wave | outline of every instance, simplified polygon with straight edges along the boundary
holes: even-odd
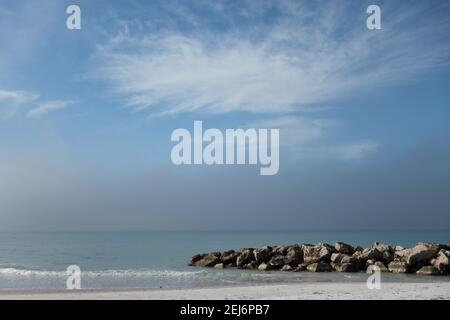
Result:
[[[197,276],[208,272],[203,270],[197,271],[189,271],[167,270],[110,270],[88,271],[81,270],[81,275],[84,277],[172,277],[176,278]],[[28,269],[6,268],[0,268],[0,276],[10,276],[33,277],[67,277],[66,271],[59,271],[37,270]]]

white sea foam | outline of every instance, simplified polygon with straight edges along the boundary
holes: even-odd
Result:
[[[171,277],[176,278],[187,277],[191,277],[207,273],[204,270],[194,271],[160,270],[103,270],[99,271],[82,271],[82,275],[88,277]],[[6,268],[0,268],[0,276],[8,276],[31,277],[66,277],[66,271],[55,271],[33,270],[28,269]]]

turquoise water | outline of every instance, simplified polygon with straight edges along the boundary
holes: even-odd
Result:
[[[0,289],[64,289],[66,284],[66,268],[70,265],[78,265],[82,272],[82,288],[101,289],[180,287],[249,284],[301,281],[364,281],[368,277],[364,273],[352,274],[337,274],[285,273],[277,272],[263,273],[255,271],[229,270],[216,270],[187,267],[186,264],[190,257],[196,253],[277,244],[311,243],[344,241],[355,245],[370,246],[373,242],[378,241],[396,245],[411,246],[420,241],[438,242],[450,244],[450,231],[418,232],[372,232],[316,232],[290,231],[288,232],[146,232],[76,233],[0,233]],[[402,281],[449,281],[449,277],[418,277],[414,275],[383,275],[388,280],[394,279]]]

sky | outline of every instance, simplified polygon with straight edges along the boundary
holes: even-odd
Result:
[[[153,230],[301,230],[450,229],[450,3],[446,1],[342,1],[262,0],[114,1],[0,0],[0,231]],[[194,120],[202,120],[204,128],[280,128],[280,171],[274,176],[259,176],[259,166],[175,166],[170,160],[172,131],[178,128],[192,129]],[[81,30],[66,29],[67,7],[73,3],[81,7]],[[381,7],[381,31],[366,28],[367,7],[372,4]]]

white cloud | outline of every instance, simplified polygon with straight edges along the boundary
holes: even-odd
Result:
[[[266,119],[251,123],[245,126],[248,128],[271,128],[280,129],[280,144],[292,151],[301,158],[304,158],[312,155],[316,157],[330,157],[348,161],[360,159],[368,153],[377,151],[378,143],[370,140],[366,141],[343,144],[330,143],[328,140],[332,134],[331,130],[340,126],[340,122],[335,120],[319,118],[309,118],[290,115]]]
[[[25,104],[31,103],[37,100],[39,96],[35,94],[23,91],[14,91],[0,90],[0,119],[3,120],[8,119],[16,115],[21,109]]]
[[[55,100],[53,101],[49,101],[43,102],[38,104],[36,108],[32,109],[27,112],[27,117],[30,118],[35,118],[40,117],[51,112],[52,112],[63,109],[67,107],[72,104],[73,104],[73,101],[63,100]]]
[[[22,104],[30,102],[37,99],[39,96],[34,94],[22,91],[12,91],[0,90],[0,103],[18,104]]]
[[[305,145],[309,143],[316,142],[326,135],[326,130],[331,127],[336,125],[338,121],[327,119],[313,119],[297,116],[283,116],[254,122],[245,127],[264,128],[273,128],[280,129],[280,143],[284,145],[294,146],[295,145]]]
[[[189,34],[176,32],[138,36],[122,35],[100,49],[101,64],[93,73],[111,82],[117,92],[125,97],[126,105],[136,110],[150,109],[152,113],[173,114],[183,112],[204,111],[214,113],[223,113],[235,111],[283,113],[300,110],[308,106],[344,97],[348,94],[356,93],[376,85],[384,85],[393,81],[409,80],[416,74],[447,63],[450,51],[449,36],[444,30],[450,28],[449,21],[436,19],[420,23],[420,10],[404,12],[395,23],[385,18],[382,31],[370,31],[365,28],[365,11],[352,24],[346,23],[348,15],[356,12],[343,10],[342,5],[325,4],[317,11],[306,13],[290,2],[284,2],[280,9],[284,13],[277,22],[258,30],[257,25],[252,35],[234,30],[220,34],[193,33]]]

